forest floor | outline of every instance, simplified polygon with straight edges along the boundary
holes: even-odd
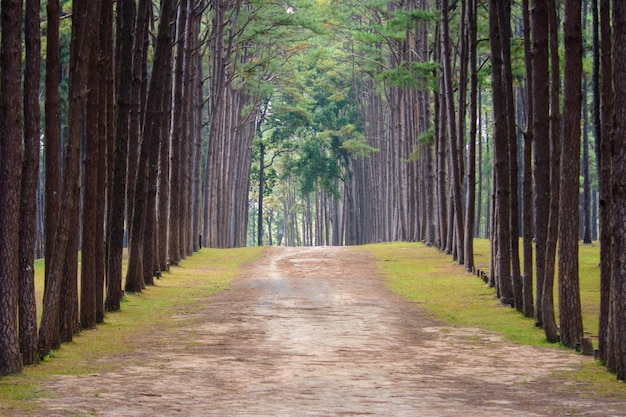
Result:
[[[50,395],[34,400],[47,416],[87,415],[108,416],[536,416],[626,416],[626,399],[604,398],[567,378],[564,371],[574,369],[589,358],[562,349],[519,346],[476,328],[454,327],[435,321],[417,307],[389,292],[376,272],[374,261],[361,251],[336,247],[320,248],[268,248],[261,259],[250,266],[245,274],[235,280],[230,289],[208,298],[201,306],[176,317],[180,326],[152,333],[143,344],[143,350],[108,359],[118,364],[113,371],[83,376],[52,376],[46,388]]]

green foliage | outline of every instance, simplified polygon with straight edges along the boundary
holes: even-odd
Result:
[[[376,153],[380,152],[380,150],[367,144],[364,137],[359,137],[345,140],[341,145],[341,148],[349,153],[349,154],[361,157],[367,157],[372,153]]]
[[[402,65],[397,67],[381,72],[377,78],[378,81],[383,82],[390,86],[394,87],[405,88],[410,88],[417,85],[417,81],[414,75],[406,65]]]
[[[433,128],[431,128],[419,134],[417,138],[417,142],[421,144],[428,145],[432,144],[434,141],[434,132]]]

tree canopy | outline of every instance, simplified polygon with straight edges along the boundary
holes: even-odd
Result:
[[[598,350],[600,358],[623,380],[626,374],[624,265],[619,248],[623,246],[623,109],[624,14],[619,2],[579,0],[556,1],[300,0],[270,2],[259,0],[117,0],[64,1],[2,0],[2,18],[2,126],[0,152],[4,169],[0,181],[6,197],[0,205],[0,288],[4,302],[0,314],[0,373],[20,371],[20,353],[31,364],[85,327],[90,329],[104,320],[104,311],[118,311],[124,291],[140,292],[162,272],[204,246],[227,248],[256,244],[303,245],[350,245],[387,241],[420,241],[447,253],[473,272],[473,237],[490,238],[492,259],[486,279],[499,298],[545,328],[547,338],[571,347],[590,346],[579,319],[577,245],[599,239],[602,251],[601,312]],[[36,329],[31,270],[35,257],[46,257],[44,305],[39,332],[18,334],[20,329]],[[123,249],[128,248],[128,269],[122,274]],[[77,284],[79,250],[81,254],[80,295]],[[553,299],[554,282],[560,291],[558,306]]]

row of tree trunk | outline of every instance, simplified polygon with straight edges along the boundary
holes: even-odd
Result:
[[[147,0],[97,0],[72,3],[69,70],[65,68],[61,56],[64,47],[59,28],[62,16],[69,14],[57,0],[47,1],[45,117],[44,142],[40,144],[40,111],[41,25],[39,0],[20,1],[2,0],[2,56],[0,66],[2,77],[2,127],[0,149],[3,163],[1,216],[0,247],[0,374],[19,372],[22,366],[35,363],[81,330],[93,328],[104,320],[105,311],[118,311],[125,291],[140,292],[165,270],[205,244],[222,247],[245,246],[251,141],[254,135],[255,105],[238,74],[238,64],[250,59],[234,38],[242,33],[236,29],[241,1],[163,0],[156,5]],[[34,257],[40,148],[43,144],[45,169],[45,286],[41,323],[37,324],[34,282]],[[61,119],[60,73],[67,73],[69,82],[67,121]],[[205,90],[203,55],[210,49],[210,83]],[[208,101],[208,146],[203,146],[204,110]],[[124,278],[122,263],[124,248],[128,246],[128,268]],[[22,33],[25,41],[25,66],[22,72]],[[201,25],[201,16],[213,16],[209,25]],[[26,18],[24,29],[20,25],[24,11]],[[61,126],[68,126],[63,137]]]
[[[590,217],[587,213],[581,223],[580,208],[589,206],[588,141],[582,118],[586,108],[583,98],[583,8],[587,16],[588,2],[573,0],[565,2],[563,26],[559,22],[560,9],[555,1],[525,1],[521,4],[526,76],[514,80],[511,53],[512,35],[511,1],[489,1],[489,24],[493,141],[492,200],[488,225],[491,243],[490,283],[503,303],[510,304],[544,328],[547,339],[573,348],[584,344],[578,272],[578,246],[581,239],[590,242]],[[405,38],[389,36],[377,47],[390,55],[378,70],[413,68],[412,83],[387,77],[383,90],[369,73],[355,74],[354,87],[366,139],[378,151],[366,157],[352,157],[344,167],[344,244],[399,240],[421,240],[451,254],[469,271],[473,270],[473,246],[476,212],[476,174],[476,147],[481,119],[477,118],[479,109],[477,35],[478,2],[470,1],[454,5],[444,0],[440,3],[441,21],[434,29],[433,59],[440,64],[436,72],[439,88],[430,98],[415,64],[429,59],[428,31],[434,26],[428,18],[416,18],[407,28]],[[624,379],[625,346],[624,341],[624,266],[619,254],[623,246],[624,136],[620,126],[622,121],[623,41],[621,31],[623,14],[619,4],[601,0],[593,31],[600,40],[595,48],[595,76],[601,106],[596,106],[596,135],[599,172],[602,286],[599,351],[608,368]],[[394,11],[428,10],[426,1],[390,2],[385,16],[372,8],[372,21],[381,22]],[[459,23],[458,41],[452,41],[449,24]],[[553,297],[555,285],[558,289],[558,324]],[[519,237],[523,237],[523,263],[520,258]],[[597,15],[597,2],[591,2],[592,14]],[[564,56],[558,48],[564,42]],[[564,77],[559,73],[563,61]]]
[[[261,116],[259,104],[273,94],[262,88],[276,70],[269,56],[289,55],[280,41],[275,50],[256,34],[268,34],[267,26],[282,26],[292,11],[275,14],[274,21],[254,26],[266,7],[238,0],[161,0],[156,37],[152,36],[153,4],[146,0],[117,0],[115,21],[113,0],[73,1],[70,49],[67,135],[61,137],[59,81],[62,68],[59,22],[63,13],[57,0],[47,2],[45,128],[45,225],[46,281],[42,319],[38,330],[34,305],[33,259],[36,192],[39,162],[40,1],[26,0],[25,26],[22,30],[23,1],[2,0],[0,155],[3,165],[0,187],[6,194],[0,205],[0,374],[16,372],[71,338],[80,328],[91,328],[104,319],[104,312],[118,310],[124,291],[140,291],[152,282],[156,271],[163,271],[203,245],[229,247],[246,245],[251,149]],[[483,190],[475,191],[476,158],[481,158],[484,133],[479,104],[478,2],[440,2],[436,11],[428,0],[411,0],[363,9],[368,35],[380,35],[372,48],[381,58],[375,71],[364,71],[372,65],[354,66],[350,81],[367,146],[377,150],[368,157],[332,145],[342,168],[333,185],[305,199],[300,219],[294,214],[299,205],[293,188],[284,190],[283,235],[285,244],[353,244],[398,240],[423,241],[451,254],[469,270],[473,269],[472,239]],[[488,2],[492,119],[491,208],[488,213],[492,255],[490,281],[498,296],[544,327],[548,339],[572,346],[583,342],[578,283],[579,190],[582,96],[582,0],[566,0],[562,30],[556,0],[522,2],[526,78],[513,80],[511,1]],[[601,291],[600,356],[621,379],[626,378],[626,289],[624,269],[625,128],[624,121],[626,27],[621,2],[593,1],[595,121],[600,191]],[[558,254],[559,325],[555,321],[553,295]],[[564,37],[564,78],[560,77],[559,35]],[[374,61],[363,48],[352,53],[358,63]],[[123,242],[128,241],[128,272],[122,279]],[[82,250],[80,295],[78,289],[78,250]],[[24,84],[22,88],[22,33],[25,45]],[[523,236],[524,265],[519,260],[519,236]],[[342,201],[329,189],[342,190]]]

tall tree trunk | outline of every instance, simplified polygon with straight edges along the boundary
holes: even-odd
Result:
[[[26,0],[25,38],[26,58],[24,77],[24,150],[22,168],[22,175],[20,213],[20,250],[19,311],[20,344],[24,365],[34,364],[38,362],[37,322],[35,292],[34,257],[36,218],[36,210],[37,186],[39,170],[40,138],[40,109],[39,102],[41,59],[40,54],[41,46],[40,23],[40,0]]]
[[[113,0],[102,0],[102,7],[100,17],[100,52],[101,56],[99,71],[100,75],[99,98],[99,104],[101,109],[99,113],[98,130],[99,141],[98,148],[98,174],[97,189],[101,191],[97,195],[96,244],[96,282],[95,286],[96,300],[96,322],[101,324],[104,320],[104,290],[106,271],[106,250],[105,239],[106,209],[107,201],[110,201],[110,177],[111,167],[109,163],[109,146],[114,143],[114,98],[113,49]]]
[[[532,0],[531,18],[532,52],[532,69],[533,121],[534,163],[533,174],[535,189],[534,201],[535,215],[535,262],[536,284],[535,311],[535,326],[543,326],[543,312],[542,303],[543,285],[545,273],[545,259],[548,219],[545,213],[549,213],[550,191],[550,146],[549,93],[548,70],[548,12],[546,2],[542,0]]]
[[[2,93],[0,101],[0,157],[2,163],[2,175],[0,175],[0,187],[3,191],[3,197],[0,201],[0,292],[2,299],[0,306],[0,375],[20,372],[22,368],[20,354],[18,321],[19,263],[19,247],[16,243],[19,239],[20,196],[22,148],[22,128],[20,122],[21,96],[20,92],[21,66],[21,50],[22,32],[21,28],[23,5],[21,0],[2,0],[1,5],[1,21],[2,41],[0,49],[0,89]]]
[[[613,354],[610,350],[612,343],[612,332],[610,320],[612,261],[614,252],[612,243],[611,206],[611,143],[613,139],[613,86],[612,41],[610,7],[610,0],[600,0],[600,6],[601,54],[600,58],[601,62],[601,135],[595,139],[599,142],[598,164],[599,168],[599,206],[600,228],[600,267],[601,271],[600,288],[600,305],[598,343],[600,358],[605,361],[610,370],[614,361]]]
[[[626,264],[624,257],[626,250],[626,119],[626,62],[625,58],[626,48],[626,6],[621,2],[613,2],[612,20],[614,33],[612,54],[613,52],[614,116],[613,120],[614,134],[611,145],[610,160],[603,160],[604,165],[610,163],[612,167],[612,171],[610,175],[611,205],[611,233],[612,237],[611,244],[613,259],[612,269],[610,279],[610,301],[608,325],[609,338],[606,350],[608,369],[617,374],[617,379],[626,380]],[[603,135],[603,140],[607,137]]]
[[[476,163],[477,113],[477,96],[478,92],[477,61],[476,57],[477,49],[477,29],[476,14],[477,10],[475,0],[470,0],[467,5],[468,11],[469,41],[470,94],[470,130],[468,142],[467,191],[467,195],[465,219],[465,266],[467,271],[473,271],[474,267],[474,254],[473,247],[475,214]]]
[[[172,70],[165,75],[165,113],[160,122],[161,124],[160,128],[162,133],[159,149],[158,187],[157,194],[158,205],[157,209],[158,251],[159,271],[167,271],[169,267],[168,236],[170,220],[169,213],[170,183],[169,185],[170,171],[170,158],[172,107]]]
[[[194,163],[192,184],[193,182],[193,201],[192,218],[193,250],[196,251],[201,248],[202,200],[202,191],[201,187],[202,169],[202,159],[203,155],[202,151],[203,141],[203,110],[204,106],[203,91],[203,66],[204,56],[199,52],[200,41],[196,39],[196,44],[193,49],[195,53],[194,58],[194,66],[193,70],[194,74],[194,119],[195,123],[193,137],[193,159]],[[202,11],[202,7],[204,7],[204,1],[202,0],[195,10],[196,15],[194,19],[194,25],[196,33],[196,38],[199,36],[201,23]]]
[[[67,237],[66,256],[61,272],[62,278],[60,303],[60,341],[63,343],[72,341],[74,335],[80,331],[79,315],[78,286],[78,263],[79,239],[80,202],[79,191],[77,190],[73,210],[68,218],[76,224],[69,232]],[[72,169],[80,170],[80,157],[77,155],[77,159]],[[76,185],[76,189],[80,186]]]
[[[438,245],[439,249],[443,251],[447,246],[448,226],[447,202],[446,193],[447,189],[446,172],[446,133],[447,131],[446,126],[445,105],[443,105],[443,77],[440,77],[440,90],[436,94],[434,106],[435,111],[434,130],[436,144],[435,148],[437,160],[436,162],[437,170],[437,182],[438,228],[439,236]],[[435,56],[440,55],[440,48],[435,47]],[[438,38],[441,31],[438,29],[436,38]]]
[[[619,258],[615,255],[611,280],[610,316],[609,321],[612,325],[612,345],[608,356],[612,359],[608,366],[610,370],[616,372],[618,380],[626,380],[626,262],[624,258],[626,251],[626,5],[622,2],[613,2],[613,17],[614,39],[613,50],[614,68],[613,79],[615,91],[614,122],[615,133],[612,154],[612,163],[613,171],[611,176],[612,204],[613,213],[612,232],[613,236],[612,245],[613,254],[619,254]]]
[[[565,49],[563,123],[562,152],[559,220],[558,253],[559,302],[561,343],[566,346],[573,347],[578,343],[582,343],[583,332],[578,270],[578,236],[579,214],[578,210],[580,163],[580,142],[582,59],[581,0],[566,0],[564,27]]]
[[[195,100],[195,55],[198,49],[197,26],[198,15],[195,11],[197,0],[188,0],[187,22],[185,36],[185,62],[184,103],[186,116],[186,126],[184,139],[181,143],[181,163],[180,167],[181,191],[181,197],[180,222],[181,226],[180,241],[181,257],[192,255],[192,244],[191,215],[192,211],[191,174],[193,166],[192,147],[195,125],[195,113],[196,109]]]
[[[156,48],[154,57],[153,70],[148,94],[142,144],[140,148],[135,198],[135,207],[132,222],[133,237],[129,251],[129,262],[125,290],[133,292],[141,292],[145,281],[145,271],[152,275],[153,270],[154,238],[156,191],[156,178],[158,163],[160,134],[161,130],[160,120],[163,116],[166,105],[165,84],[166,73],[170,68],[169,64],[171,60],[171,36],[170,23],[173,18],[174,11],[173,0],[166,0],[162,2],[160,22]],[[146,232],[151,234],[146,240]],[[136,238],[143,235],[144,239]]]
[[[581,164],[583,183],[583,198],[582,211],[583,223],[582,221],[583,231],[582,235],[584,244],[592,244],[591,217],[591,188],[589,144],[589,114],[587,102],[588,91],[587,86],[587,76],[583,75],[582,104],[583,108],[582,113],[583,122],[582,129],[582,134],[583,138],[582,151],[583,152]]]
[[[550,37],[549,41],[551,70],[550,113],[550,183],[551,187],[549,212],[548,216],[548,228],[546,244],[544,276],[542,295],[542,311],[544,331],[549,342],[558,342],[558,331],[555,319],[553,294],[555,271],[555,260],[560,216],[559,212],[560,196],[560,169],[562,148],[560,122],[560,83],[558,27],[556,4],[554,0],[548,0],[549,28]]]
[[[147,44],[144,40],[148,34],[148,27],[150,15],[150,2],[147,0],[139,0],[137,5],[135,22],[133,28],[134,32],[132,57],[130,102],[129,125],[127,171],[126,208],[126,219],[132,219],[133,215],[138,164],[139,152],[141,144],[144,110],[142,107],[144,100],[142,96],[143,90],[143,68],[144,64],[147,60]],[[128,241],[132,240],[132,228],[128,226]]]
[[[495,278],[498,286],[500,298],[512,303],[513,293],[511,278],[511,261],[510,196],[512,191],[510,186],[509,149],[506,94],[502,44],[507,40],[502,38],[503,28],[500,27],[502,9],[499,1],[491,0],[489,12],[489,30],[491,42],[492,82],[492,92],[494,120],[494,148],[495,198],[495,214],[497,241],[492,255],[496,257],[495,270]]]
[[[74,332],[78,330],[77,265],[77,254],[79,215],[79,157],[81,133],[81,118],[85,101],[89,50],[87,18],[93,13],[93,3],[73,3],[72,41],[70,52],[69,117],[60,209],[59,213],[63,214],[64,221],[59,223],[55,236],[54,250],[50,266],[50,273],[54,278],[49,281],[55,285],[46,285],[39,342],[39,350],[42,355],[46,354],[58,344],[58,340],[70,341]],[[54,333],[55,323],[59,321],[58,334]]]
[[[182,0],[178,8],[178,16],[176,26],[176,38],[177,42],[174,68],[173,105],[173,118],[171,136],[171,159],[170,174],[169,241],[169,252],[170,260],[174,265],[180,261],[182,249],[180,244],[181,226],[180,222],[181,206],[181,164],[185,161],[181,160],[181,143],[185,138],[186,123],[185,118],[184,94],[185,66],[185,33],[187,22],[187,10],[188,0]]]
[[[107,293],[105,307],[107,311],[118,311],[123,294],[122,289],[122,257],[124,238],[124,224],[125,202],[127,179],[127,164],[129,132],[129,120],[132,71],[132,54],[134,26],[134,1],[128,0],[117,0],[117,27],[116,46],[117,50],[116,63],[116,82],[115,151],[113,164],[113,173],[108,221],[107,276]]]
[[[96,167],[99,159],[99,131],[98,124],[101,107],[99,101],[100,72],[99,25],[90,25],[88,36],[90,54],[89,61],[88,91],[85,126],[85,145],[83,167],[82,229],[80,307],[80,323],[82,328],[94,328],[96,324],[96,260],[97,256],[96,247],[98,235],[96,229],[103,226],[97,224],[98,216],[98,179],[99,173]],[[94,7],[95,15],[89,17],[100,21],[101,1],[96,0]]]
[[[523,262],[524,279],[523,283],[524,313],[525,317],[531,317],[534,315],[533,296],[533,252],[532,248],[533,232],[533,221],[532,198],[533,194],[532,183],[532,164],[533,122],[534,107],[533,100],[533,76],[531,52],[530,23],[529,0],[523,0],[524,47],[526,76],[526,100],[527,104],[526,115],[526,122],[524,138],[523,163],[523,170],[524,174],[523,181],[522,225],[523,231]]]
[[[257,246],[263,246],[263,214],[264,180],[264,171],[265,165],[264,161],[265,153],[265,144],[261,141],[259,141],[259,194],[258,199],[257,240]]]
[[[581,225],[583,229],[581,234],[584,244],[592,244],[592,234],[591,219],[592,215],[591,202],[591,191],[589,143],[589,132],[590,128],[588,104],[588,78],[586,73],[583,74],[582,91],[582,134],[583,138],[581,167],[583,183],[582,210],[582,220]],[[582,33],[587,34],[588,0],[584,0],[583,5]],[[583,44],[583,60],[587,55],[587,51],[586,44]]]
[[[519,210],[518,187],[518,163],[517,140],[517,131],[515,105],[515,95],[513,89],[513,81],[511,61],[511,49],[510,44],[512,35],[511,30],[511,4],[510,0],[499,2],[499,16],[503,62],[503,79],[506,102],[506,113],[507,125],[509,182],[510,192],[509,196],[510,206],[509,212],[511,276],[513,290],[514,304],[519,311],[523,310],[523,300],[519,253]]]
[[[483,155],[482,146],[483,141],[482,126],[482,95],[480,91],[478,91],[478,133],[478,144],[477,142],[478,151],[477,155],[478,159],[477,166],[478,164],[478,185],[476,211],[475,234],[478,237],[485,237],[481,232],[482,216],[483,212],[482,208],[483,204],[483,166],[482,159]]]
[[[452,83],[451,52],[450,50],[451,46],[449,32],[448,0],[442,0],[442,51],[443,73],[445,88],[445,103],[447,111],[449,129],[448,133],[450,145],[450,164],[451,180],[452,198],[454,210],[454,224],[452,225],[456,234],[456,240],[457,260],[459,264],[464,264],[464,257],[463,246],[464,242],[463,233],[463,211],[461,189],[461,181],[459,169],[459,158],[457,144],[458,133],[456,128],[454,102],[454,91]]]
[[[53,257],[56,231],[58,224],[61,191],[60,172],[60,105],[59,82],[61,71],[59,32],[60,7],[58,0],[49,0],[47,4],[47,28],[45,108],[45,220],[45,288],[56,288],[61,284],[56,282],[60,277],[51,275],[51,262]],[[48,342],[52,349],[59,346],[59,328],[58,313],[54,313],[47,324],[48,328],[44,330],[40,328],[39,343],[41,345],[41,332],[48,332],[50,338]]]

